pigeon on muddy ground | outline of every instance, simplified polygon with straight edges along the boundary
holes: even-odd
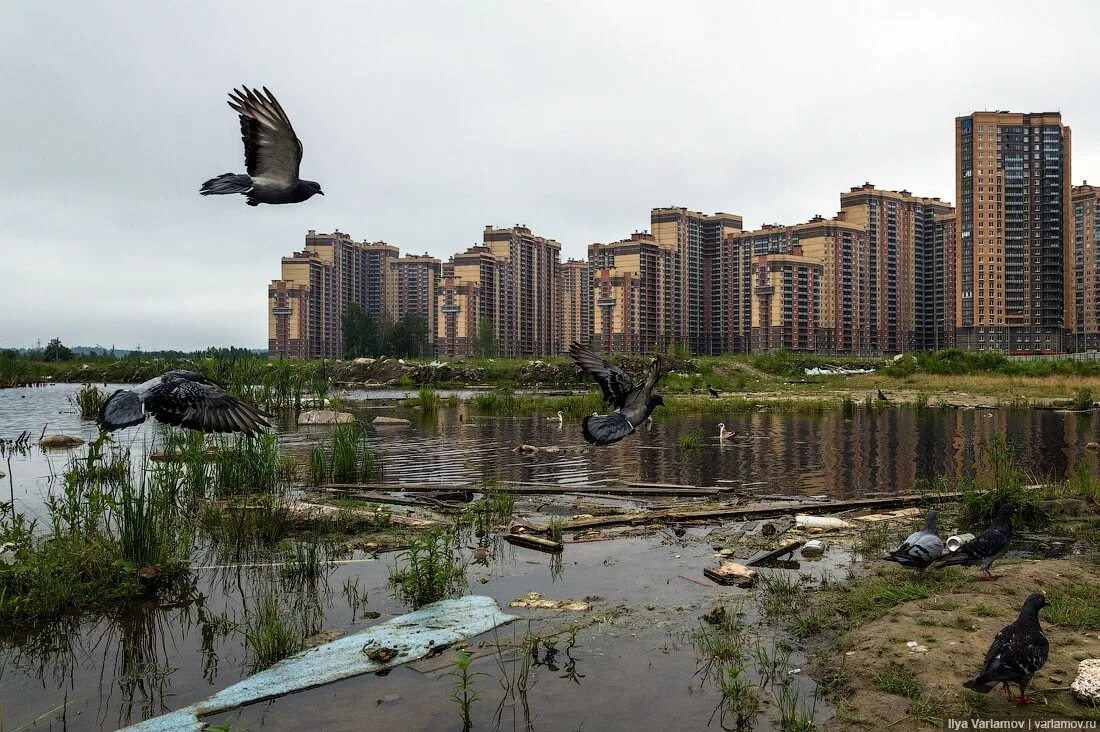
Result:
[[[928,566],[942,554],[944,545],[936,526],[937,511],[929,509],[924,526],[921,530],[911,533],[899,547],[885,557],[885,560],[895,562],[902,566],[917,569],[919,576],[923,575]]]
[[[964,683],[964,687],[980,693],[987,693],[1000,682],[1005,692],[1009,693],[1009,683],[1018,684],[1020,694],[1016,704],[1024,705],[1030,702],[1026,694],[1026,688],[1031,679],[1045,664],[1048,656],[1049,644],[1041,628],[1038,617],[1039,610],[1046,605],[1046,597],[1039,592],[1028,597],[1021,609],[1016,621],[1001,629],[997,634],[985,657],[984,667],[978,675]]]
[[[1012,517],[1016,507],[1010,503],[1001,504],[991,527],[975,538],[962,545],[952,553],[941,557],[937,562],[944,565],[979,566],[984,575],[982,579],[996,579],[1001,576],[990,573],[990,567],[994,561],[1006,553],[1010,545],[1012,534]]]

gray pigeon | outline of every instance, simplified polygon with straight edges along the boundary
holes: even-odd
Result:
[[[929,509],[923,529],[919,531],[911,533],[899,547],[885,557],[884,560],[896,562],[902,566],[918,569],[918,574],[922,576],[929,565],[943,553],[944,543],[938,534],[936,522],[937,511]]]
[[[1001,505],[991,527],[975,538],[963,544],[955,552],[941,557],[937,562],[944,565],[979,566],[984,575],[982,579],[995,579],[1001,577],[991,573],[989,568],[994,561],[1006,553],[1010,545],[1012,533],[1012,516],[1015,511],[1015,506],[1009,502]]]
[[[1039,592],[1029,596],[1024,603],[1016,621],[1006,626],[998,632],[986,655],[983,669],[976,677],[965,682],[963,686],[977,692],[987,693],[1000,682],[1007,694],[1009,690],[1009,683],[1016,683],[1020,690],[1018,705],[1031,703],[1026,694],[1026,688],[1031,679],[1045,664],[1048,656],[1049,644],[1041,629],[1038,617],[1039,610],[1046,605],[1046,597]]]
[[[200,190],[201,195],[245,194],[248,205],[300,203],[317,194],[324,195],[318,182],[299,179],[299,170],[303,149],[284,110],[271,92],[265,86],[262,92],[243,86],[241,90],[234,89],[230,96],[229,106],[239,114],[247,174],[226,173],[204,182]]]
[[[271,426],[265,418],[272,416],[226,394],[224,389],[197,371],[174,370],[143,383],[131,390],[117,390],[108,399],[101,410],[98,421],[102,431],[109,432],[143,423],[148,413],[162,423],[205,432],[239,432],[249,435],[260,433],[262,428]]]
[[[660,355],[652,362],[646,381],[635,387],[632,377],[620,367],[604,360],[579,344],[572,343],[569,354],[579,366],[596,380],[600,386],[606,403],[614,409],[610,414],[587,416],[582,422],[582,434],[589,444],[604,445],[613,444],[634,432],[636,428],[649,418],[656,407],[663,405],[663,397],[652,392],[664,373]]]

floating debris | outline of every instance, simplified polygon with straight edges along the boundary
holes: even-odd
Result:
[[[297,423],[300,425],[329,425],[349,423],[353,423],[355,419],[351,413],[343,412],[339,412],[332,410],[312,410],[299,413]]]
[[[577,611],[582,612],[591,610],[591,603],[579,600],[553,600],[544,598],[542,594],[537,592],[530,592],[522,597],[509,603],[509,607]]]
[[[750,587],[756,583],[758,576],[755,570],[737,562],[725,561],[718,568],[710,569],[704,569],[704,576],[718,584],[727,586],[734,585],[741,587]]]

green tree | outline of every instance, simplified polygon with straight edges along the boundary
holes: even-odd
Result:
[[[378,324],[372,316],[364,311],[358,304],[352,303],[346,309],[342,319],[343,339],[343,349],[345,358],[353,358],[363,356],[375,356],[380,355],[379,341],[379,329]]]
[[[487,318],[483,318],[479,320],[477,332],[474,344],[474,355],[481,357],[490,357],[495,355],[497,350],[497,344],[494,325],[492,320]]]
[[[71,350],[60,342],[59,338],[54,337],[48,344],[44,351],[43,358],[46,361],[66,361],[73,358],[73,354]]]
[[[404,317],[394,325],[393,345],[397,356],[406,358],[423,356],[428,339],[428,328],[426,319],[420,314],[412,313]]]

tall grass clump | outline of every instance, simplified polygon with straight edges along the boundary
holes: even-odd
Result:
[[[1094,404],[1092,390],[1087,387],[1080,387],[1075,393],[1073,400],[1073,408],[1080,411],[1091,410]]]
[[[418,389],[417,404],[424,412],[434,412],[439,408],[441,399],[435,389],[425,386]]]
[[[976,478],[972,481],[961,481],[960,488],[962,492],[960,518],[963,524],[970,527],[983,528],[990,523],[1003,503],[1010,502],[1016,506],[1016,513],[1013,519],[1014,526],[1022,528],[1040,528],[1048,522],[1048,517],[1041,505],[1039,491],[1024,489],[1027,484],[1018,457],[1001,434],[995,432],[980,454]]]
[[[213,461],[214,466],[213,477],[216,489],[221,494],[271,489],[289,477],[280,471],[280,460],[276,435],[266,433],[254,438],[239,435],[220,440]]]
[[[317,487],[323,485],[326,481],[327,476],[326,457],[324,448],[321,444],[317,444],[310,450],[309,467],[309,475],[308,480],[310,486]]]
[[[103,406],[107,400],[107,395],[97,387],[91,384],[84,384],[77,394],[75,400],[70,396],[69,401],[77,408],[82,420],[97,420]]]
[[[284,609],[274,587],[265,584],[256,595],[252,612],[245,615],[245,646],[248,657],[247,663],[250,673],[254,673],[296,653],[303,648],[305,638],[316,632],[316,625],[308,619],[299,618]]]
[[[433,532],[426,536],[412,540],[408,549],[397,555],[398,565],[391,570],[389,580],[396,597],[414,609],[445,598],[456,596],[465,585],[465,564],[455,555],[450,535],[437,532]]]

